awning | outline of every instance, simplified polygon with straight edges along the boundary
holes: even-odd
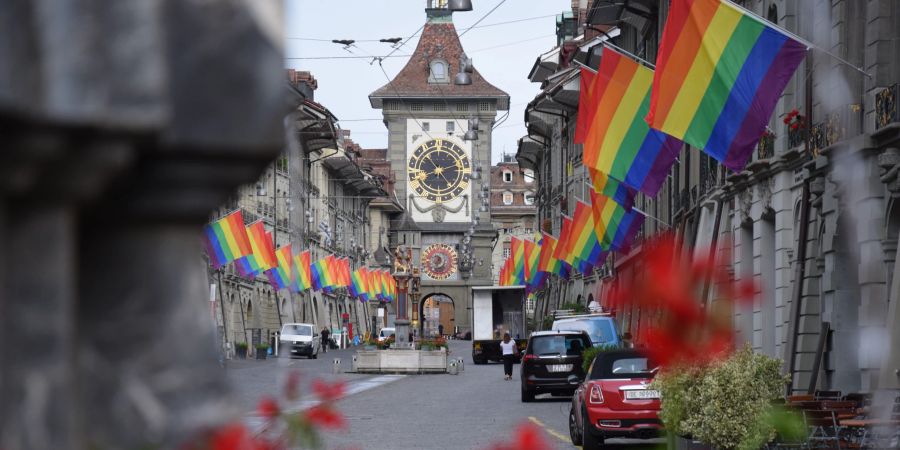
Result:
[[[596,0],[588,14],[587,21],[588,25],[618,25],[621,23],[627,23],[635,28],[642,34],[647,31],[648,25],[652,23],[652,19],[657,15],[657,0]]]
[[[327,168],[333,172],[356,192],[363,196],[370,196],[374,197],[387,195],[378,184],[378,180],[371,175],[362,171],[358,166],[343,149],[338,149],[322,159],[322,164]]]
[[[606,32],[580,45],[574,59],[578,62],[595,70],[599,68],[600,60],[600,54],[602,50],[602,43],[611,39],[617,37],[621,34],[621,30],[616,27],[610,27]]]
[[[544,145],[526,135],[518,140],[518,149],[516,154],[516,158],[519,163],[520,167],[533,170],[537,170],[537,162],[541,159],[541,155],[544,150]]]
[[[580,69],[573,69],[553,87],[549,90],[548,95],[558,107],[555,109],[567,109],[572,111],[577,110],[579,102],[580,92]]]
[[[309,153],[331,147],[332,148],[336,147],[336,132],[334,123],[337,121],[336,117],[325,107],[317,103],[306,99],[295,114],[297,130],[299,139],[305,152]]]
[[[536,60],[534,65],[529,73],[528,77],[531,82],[542,82],[555,73],[559,65],[559,60],[560,48],[557,47],[539,56]]]
[[[552,137],[553,115],[535,110],[536,99],[526,108],[525,115],[526,128],[529,135],[535,137],[539,140],[548,140]]]

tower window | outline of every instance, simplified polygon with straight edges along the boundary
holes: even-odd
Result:
[[[446,131],[449,133],[451,133],[455,131],[455,123],[452,121],[447,121],[446,124]]]
[[[504,205],[512,205],[513,203],[513,196],[512,192],[507,191],[503,193],[503,201]]]
[[[425,131],[430,131],[430,123],[426,121],[424,122],[422,122],[422,130]]]
[[[430,67],[429,82],[432,83],[449,83],[448,69],[448,65],[446,61],[439,59],[431,61],[429,67]]]
[[[505,183],[509,183],[512,182],[512,173],[508,171],[503,171],[502,175],[504,184]]]

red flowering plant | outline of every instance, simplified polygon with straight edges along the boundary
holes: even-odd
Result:
[[[789,127],[789,130],[795,130],[802,129],[806,127],[805,121],[805,117],[800,114],[798,109],[794,107],[783,119],[783,123]]]
[[[264,419],[264,423],[260,429],[252,429],[243,423],[232,423],[204,433],[198,438],[183,446],[182,450],[284,450],[296,448],[320,448],[322,443],[319,434],[321,430],[346,428],[346,422],[342,414],[334,407],[334,403],[344,396],[345,387],[342,382],[330,384],[319,380],[314,380],[311,386],[315,399],[312,406],[302,410],[293,410],[283,407],[275,398],[265,397],[258,403],[257,414]],[[291,372],[288,376],[284,391],[286,400],[295,401],[299,399],[299,373]]]
[[[512,441],[508,442],[498,443],[491,447],[491,450],[550,450],[551,446],[546,441],[543,436],[541,431],[535,426],[526,422],[518,427],[514,433]]]

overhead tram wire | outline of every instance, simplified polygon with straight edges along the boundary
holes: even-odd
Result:
[[[554,14],[547,15],[537,16],[493,23],[477,26],[462,28],[459,31],[467,31],[471,29],[476,29],[511,24],[557,16]],[[291,40],[309,41],[318,42],[324,42],[331,43],[333,39],[328,39],[304,37],[288,37],[284,39]],[[384,39],[355,39],[356,42],[380,42]],[[416,37],[421,29],[414,33],[411,37]]]
[[[482,21],[486,18],[497,9],[506,2],[506,0],[502,0],[479,19],[471,26],[466,29],[466,30],[459,34],[459,38],[460,38],[472,29],[473,29]]]

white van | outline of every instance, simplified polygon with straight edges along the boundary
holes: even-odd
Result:
[[[377,338],[378,342],[382,342],[392,335],[395,334],[395,328],[393,327],[385,327],[383,328],[382,328]]]
[[[311,359],[316,359],[318,355],[318,350],[319,346],[317,345],[319,334],[313,324],[303,323],[287,323],[282,326],[280,337],[280,353],[292,356],[306,356]]]

